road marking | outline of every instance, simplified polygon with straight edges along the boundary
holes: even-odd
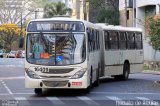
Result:
[[[0,80],[9,80],[20,79],[24,79],[26,77],[22,76],[17,76],[19,77],[0,77]]]
[[[144,95],[142,94],[147,95],[160,95],[160,93],[127,93],[123,92],[125,93],[121,92],[91,92],[89,93],[96,94],[106,94],[104,95],[109,94],[111,94],[116,95],[114,94],[121,95],[121,94],[128,95],[136,95],[140,94]]]
[[[26,105],[28,105],[26,106],[31,105],[27,100],[25,97],[14,97],[15,100],[18,101],[18,105],[22,106]]]
[[[123,100],[119,98],[114,96],[106,96],[106,98],[107,98],[114,101],[118,101]]]
[[[150,99],[143,97],[136,97],[137,99],[142,100],[150,100]]]
[[[55,105],[64,105],[66,104],[59,99],[60,98],[54,97],[46,97],[46,99],[53,103]]]
[[[20,100],[28,100],[24,97],[15,97],[15,100],[19,101]]]
[[[10,95],[12,95],[13,94],[6,84],[5,83],[4,81],[1,81],[2,85],[3,85]]]
[[[98,103],[89,98],[85,96],[80,96],[82,97],[76,97],[79,99],[85,102],[86,104],[91,105],[100,105]]]

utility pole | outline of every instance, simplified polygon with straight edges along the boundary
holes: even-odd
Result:
[[[134,0],[133,1],[133,14],[132,19],[133,17],[132,22],[132,26],[135,27],[135,5],[136,1]]]
[[[83,10],[84,16],[84,20],[87,20],[87,16],[86,9],[86,0],[83,0]]]
[[[23,22],[23,18],[22,14],[23,15],[21,10],[21,28],[20,37],[22,37],[22,34],[23,24],[22,20]]]
[[[83,8],[84,20],[87,20],[87,16],[86,9],[86,0],[83,0]]]
[[[35,10],[35,19],[37,19],[38,14],[38,10]]]
[[[127,28],[127,0],[125,0],[125,20],[126,22],[125,23]]]

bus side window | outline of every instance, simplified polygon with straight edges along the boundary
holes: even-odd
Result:
[[[88,40],[88,51],[91,52],[91,46],[90,35],[91,31],[90,33],[90,28],[87,28],[87,32]]]
[[[95,34],[95,40],[96,44],[95,45],[96,51],[98,51],[98,31],[96,29]]]
[[[143,48],[142,45],[143,45],[142,42],[142,34],[140,33],[135,33],[135,43],[136,49],[142,49]]]
[[[95,51],[95,30],[93,28],[92,32],[93,36],[92,45],[92,51]]]
[[[135,49],[135,37],[133,32],[127,32],[127,45],[128,49]]]
[[[104,31],[104,35],[105,43],[105,49],[108,50],[109,50],[109,33],[106,31]]]
[[[127,47],[126,43],[126,39],[125,32],[120,32],[119,37],[119,46],[121,50],[125,50]]]
[[[100,40],[99,42],[100,38],[100,34],[99,33],[101,32],[97,31],[97,47],[99,51],[100,49]]]
[[[115,50],[119,49],[118,48],[118,33],[115,31],[110,31],[109,33],[110,45],[110,49]]]

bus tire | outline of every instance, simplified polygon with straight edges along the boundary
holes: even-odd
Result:
[[[122,80],[128,80],[130,71],[129,63],[127,61],[124,65],[123,70]]]
[[[123,74],[121,75],[117,75],[113,77],[117,80],[128,80],[129,75],[130,71],[129,63],[127,62],[126,61],[123,67]]]
[[[39,94],[38,95],[42,94],[42,88],[35,88],[34,90],[35,94]]]
[[[96,77],[95,85],[97,88],[100,84],[99,74],[100,72],[100,67],[98,66]]]

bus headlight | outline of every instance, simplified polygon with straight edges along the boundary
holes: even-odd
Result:
[[[26,72],[29,77],[35,79],[40,79],[40,78],[34,71],[28,70]]]
[[[72,79],[77,79],[83,77],[83,76],[85,73],[87,69],[83,69],[79,71],[74,74],[71,78]]]

